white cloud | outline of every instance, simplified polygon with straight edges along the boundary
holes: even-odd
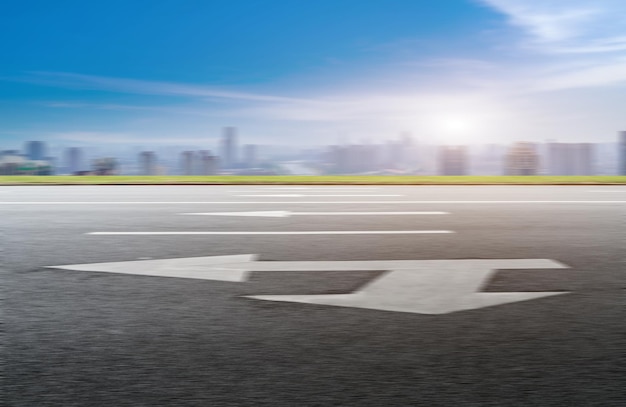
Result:
[[[480,0],[485,4],[506,15],[512,25],[522,28],[530,35],[533,47],[550,53],[590,53],[613,52],[626,50],[626,38],[623,33],[626,25],[626,2],[620,0]]]

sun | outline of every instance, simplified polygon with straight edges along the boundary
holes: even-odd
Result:
[[[477,137],[477,130],[478,132],[476,121],[471,118],[464,116],[439,116],[433,122],[433,130],[440,141],[449,144],[464,144],[473,140]]]
[[[471,132],[474,128],[474,124],[470,120],[466,118],[456,117],[448,117],[446,118],[442,118],[440,124],[441,130],[445,131],[446,133],[463,134]]]

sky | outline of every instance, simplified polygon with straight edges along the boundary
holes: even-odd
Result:
[[[409,131],[418,142],[438,144],[510,143],[515,141],[614,142],[618,131],[626,129],[626,3],[622,0],[198,0],[6,0],[0,6],[0,149],[20,148],[26,140],[43,140],[54,146],[162,146],[174,145],[215,146],[224,126],[237,126],[242,143],[308,146],[342,143],[381,142]]]

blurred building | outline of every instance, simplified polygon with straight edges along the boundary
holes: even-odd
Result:
[[[140,175],[157,175],[157,160],[156,153],[152,151],[144,151],[139,154],[139,159]]]
[[[0,175],[52,175],[53,169],[50,163],[44,160],[31,160],[20,154],[9,154],[10,150],[0,156]]]
[[[97,158],[92,161],[92,165],[93,171],[91,172],[95,175],[115,175],[117,172],[119,166],[118,162],[115,158],[109,157],[105,157],[103,158]]]
[[[237,146],[237,131],[235,127],[225,127],[223,130],[223,134],[221,142],[221,151],[220,155],[222,166],[225,168],[232,168],[236,167],[238,163]]]
[[[65,150],[64,159],[64,166],[65,172],[71,174],[75,174],[79,172],[84,170],[83,156],[83,152],[81,148],[75,147],[70,147]]]
[[[539,156],[535,143],[519,142],[513,145],[506,154],[504,172],[505,175],[537,175],[539,171]]]
[[[619,134],[618,146],[619,154],[619,169],[618,171],[619,175],[626,175],[626,131],[621,131]]]
[[[46,154],[46,147],[44,142],[40,141],[28,141],[25,146],[25,152],[26,156],[29,160],[40,161],[44,161]]]
[[[594,175],[594,145],[591,143],[567,143],[549,142],[547,148],[547,167],[549,175]]]
[[[467,175],[468,171],[468,154],[466,146],[440,146],[439,149],[438,159],[439,175]]]
[[[506,170],[505,157],[508,149],[505,146],[497,144],[486,144],[475,146],[471,152],[470,174],[475,175],[482,175],[493,176],[502,175]]]
[[[214,175],[218,173],[219,168],[218,164],[219,162],[218,157],[212,155],[211,151],[207,150],[202,150],[198,152],[199,161],[198,159],[198,168],[197,175]]]
[[[244,159],[244,166],[247,168],[255,168],[258,164],[258,146],[254,144],[246,144],[243,149]]]
[[[181,169],[180,173],[187,176],[194,175],[194,171],[196,166],[195,162],[196,160],[194,151],[183,151],[181,154],[181,162],[180,160]]]

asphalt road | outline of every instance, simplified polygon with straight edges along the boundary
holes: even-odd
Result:
[[[620,186],[357,187],[219,186],[100,186],[0,187],[1,268],[4,291],[4,396],[7,406],[548,406],[626,406],[626,187]],[[390,281],[391,264],[403,260],[455,260],[466,265],[468,259],[550,259],[563,268],[501,268],[473,290],[482,293],[563,292],[552,296],[441,313],[407,312],[282,301],[266,301],[249,296],[364,294],[372,282]],[[135,261],[257,254],[257,266],[241,282],[111,273],[47,268],[53,266],[93,263]],[[458,279],[453,270],[436,270],[450,277],[428,280],[439,311],[455,299],[445,296]],[[381,302],[395,302],[416,287],[402,281],[378,295]],[[238,217],[224,212],[265,212]],[[144,262],[147,274],[159,268]],[[373,262],[372,270],[357,265]]]

